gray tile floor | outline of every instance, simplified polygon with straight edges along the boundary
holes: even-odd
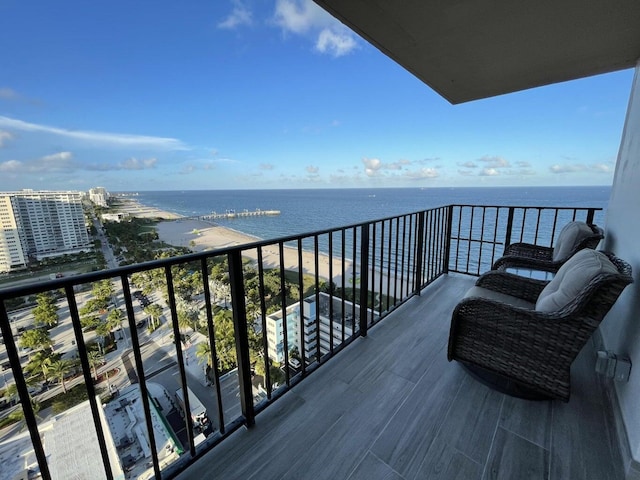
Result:
[[[255,427],[238,431],[177,478],[184,479],[216,478],[233,479],[347,479],[351,480],[488,479],[616,480],[623,478],[620,456],[606,419],[601,392],[593,374],[594,354],[590,346],[579,355],[572,371],[572,396],[570,402],[532,402],[509,397],[491,390],[469,377],[459,365],[446,359],[446,347],[450,317],[454,306],[476,279],[453,275],[443,277],[369,331],[369,336],[358,340],[258,416]]]

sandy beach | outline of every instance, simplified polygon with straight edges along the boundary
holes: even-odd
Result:
[[[117,210],[139,218],[159,218],[169,220],[160,222],[155,226],[161,240],[170,245],[186,247],[197,252],[247,244],[261,240],[231,229],[219,226],[209,222],[185,217],[144,205],[133,198],[127,197],[118,197]],[[279,268],[280,264],[279,250],[277,245],[263,247],[263,268]],[[298,270],[298,253],[296,248],[284,247],[284,265],[286,270]],[[312,252],[303,251],[302,258],[304,273],[314,274],[314,256]],[[319,277],[329,279],[329,259],[327,255],[319,254]],[[339,281],[341,277],[341,263],[340,259],[333,259],[333,281]],[[249,258],[257,262],[257,249],[250,249],[243,252],[243,256]],[[345,267],[347,278],[351,275],[351,262],[346,262]]]
[[[161,222],[156,225],[159,238],[170,245],[188,247],[195,251],[213,250],[256,242],[260,239],[239,232],[203,221],[186,218],[182,218],[177,220]],[[263,268],[278,268],[280,264],[278,244],[263,247]],[[284,264],[286,270],[298,270],[298,252],[296,248],[284,247]],[[315,273],[314,256],[312,252],[302,251],[303,272],[311,274]],[[319,277],[329,279],[329,259],[327,255],[319,254]],[[333,278],[334,282],[341,278],[341,263],[340,259],[333,258]],[[243,252],[243,256],[251,259],[257,262],[257,249],[249,249]],[[347,261],[345,267],[347,278],[350,278],[351,262]]]
[[[132,217],[143,218],[151,218],[174,219],[181,218],[181,215],[157,209],[157,208],[147,206],[140,203],[135,198],[127,197],[117,197],[116,205],[114,207],[115,210],[127,214]]]
[[[249,244],[261,240],[255,237],[205,221],[184,217],[174,213],[163,211],[153,207],[146,206],[131,198],[120,198],[118,209],[134,217],[167,219],[158,223],[156,227],[160,239],[170,245],[186,247],[197,252],[213,250]],[[280,258],[278,244],[263,246],[262,255],[264,268],[280,268]],[[285,246],[283,250],[284,254],[284,269],[298,271],[298,249]],[[303,250],[302,255],[303,273],[315,275],[315,265],[314,252]],[[318,264],[318,276],[323,279],[329,279],[329,256],[320,252]],[[387,293],[387,284],[391,293],[400,290],[400,281],[394,277],[388,285],[386,273],[382,273],[383,279],[382,293]],[[342,281],[342,261],[338,258],[333,258],[333,282],[339,285]],[[369,275],[369,288],[376,292],[380,291],[378,282],[380,278],[380,272],[375,273],[377,280],[372,284],[371,277],[374,273],[370,268]],[[352,264],[351,260],[345,260],[345,271],[346,283],[352,279]],[[250,258],[257,264],[257,249],[248,249],[243,252],[243,257]],[[407,291],[409,285],[405,283],[402,290]]]

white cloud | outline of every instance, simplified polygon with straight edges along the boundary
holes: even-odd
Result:
[[[23,167],[23,166],[22,162],[15,160],[11,160],[0,163],[0,171],[3,172],[19,172]]]
[[[361,160],[365,167],[365,174],[370,177],[375,176],[382,166],[382,162],[378,159],[374,158],[370,159],[365,158]]]
[[[239,26],[250,26],[253,22],[253,16],[251,10],[247,7],[239,0],[233,0],[234,7],[233,10],[227,18],[218,24],[218,27],[222,29],[233,29]]]
[[[286,33],[293,33],[299,35],[306,35],[315,38],[315,49],[321,53],[329,54],[335,57],[346,55],[358,47],[354,34],[311,0],[277,0],[273,21],[278,26]]]
[[[178,173],[182,175],[190,174],[196,171],[196,167],[193,165],[185,165],[181,171]]]
[[[323,29],[319,35],[316,44],[316,49],[322,53],[329,53],[335,57],[339,57],[350,53],[357,45],[355,40],[351,34],[347,32],[338,32],[328,29]]]
[[[171,138],[100,132],[77,130],[70,130],[62,128],[31,123],[3,116],[0,116],[0,127],[9,128],[22,131],[31,132],[47,133],[86,142],[117,147],[139,147],[160,149],[167,150],[187,150],[188,148],[179,140]]]
[[[572,173],[587,172],[602,173],[606,174],[613,173],[614,169],[613,162],[609,163],[599,163],[588,165],[576,163],[572,164],[555,164],[550,167],[549,168],[551,172],[557,174]]]
[[[273,164],[263,163],[259,165],[259,168],[262,170],[272,170],[276,167]]]
[[[527,168],[531,167],[530,163],[526,161],[517,161],[516,164],[519,167],[523,168]]]
[[[592,168],[595,172],[604,173],[612,173],[614,169],[612,164],[604,163],[598,163],[593,165],[592,164]]]
[[[488,168],[483,168],[479,174],[481,176],[495,176],[500,175],[500,172],[495,168],[490,168],[486,167]]]
[[[73,156],[74,155],[70,152],[66,151],[65,152],[61,152],[44,156],[43,158],[42,156],[42,161],[47,162],[51,162],[66,161],[70,160]]]
[[[555,164],[550,167],[550,171],[553,173],[572,173],[586,171],[587,169],[586,165],[576,164],[567,164],[565,165]]]
[[[458,172],[460,175],[465,176],[469,176],[473,175],[473,172],[469,170],[460,170],[459,168]]]
[[[155,167],[157,163],[157,158],[139,159],[132,157],[119,164],[119,167],[124,170],[140,170],[156,168]]]
[[[484,156],[478,160],[486,164],[486,169],[493,169],[506,167],[510,167],[510,163],[505,159],[501,157],[497,156]]]
[[[405,172],[404,176],[410,179],[416,179],[435,178],[439,176],[438,171],[434,168],[429,168],[425,167],[418,170],[413,171]]]
[[[306,169],[307,173],[312,174],[317,174],[320,168],[312,165],[310,165],[306,167]]]
[[[15,138],[15,135],[10,132],[0,130],[0,148],[4,147],[6,144],[6,142]]]
[[[477,168],[478,165],[475,162],[471,161],[467,161],[465,162],[460,164],[460,166],[467,168]]]

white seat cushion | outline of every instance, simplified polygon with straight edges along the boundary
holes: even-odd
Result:
[[[555,261],[559,261],[565,259],[580,242],[587,237],[593,235],[593,231],[585,222],[577,221],[572,221],[565,225],[561,231],[554,247],[552,259]]]
[[[535,307],[536,311],[549,312],[557,311],[565,306],[580,293],[593,278],[602,273],[618,274],[618,270],[602,252],[589,249],[583,249],[570,258],[559,270],[556,275],[546,286],[538,297]]]
[[[493,300],[510,305],[527,309],[532,310],[534,309],[535,305],[523,299],[498,292],[482,287],[474,286],[467,291],[464,298],[477,297]]]

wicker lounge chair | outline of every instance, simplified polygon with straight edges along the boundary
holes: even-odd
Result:
[[[630,265],[611,254],[586,249],[577,253],[563,265],[552,281],[535,280],[500,271],[491,271],[481,276],[453,312],[448,349],[448,360],[457,360],[494,388],[518,397],[557,399],[568,401],[570,393],[570,368],[573,361],[623,290],[632,281]]]
[[[596,225],[578,221],[573,221],[565,225],[561,231],[554,247],[547,247],[525,243],[515,243],[507,246],[502,257],[495,261],[491,270],[504,270],[509,267],[516,267],[553,272],[557,272],[561,265],[577,252],[585,248],[595,249],[600,241],[604,237],[602,229]]]

